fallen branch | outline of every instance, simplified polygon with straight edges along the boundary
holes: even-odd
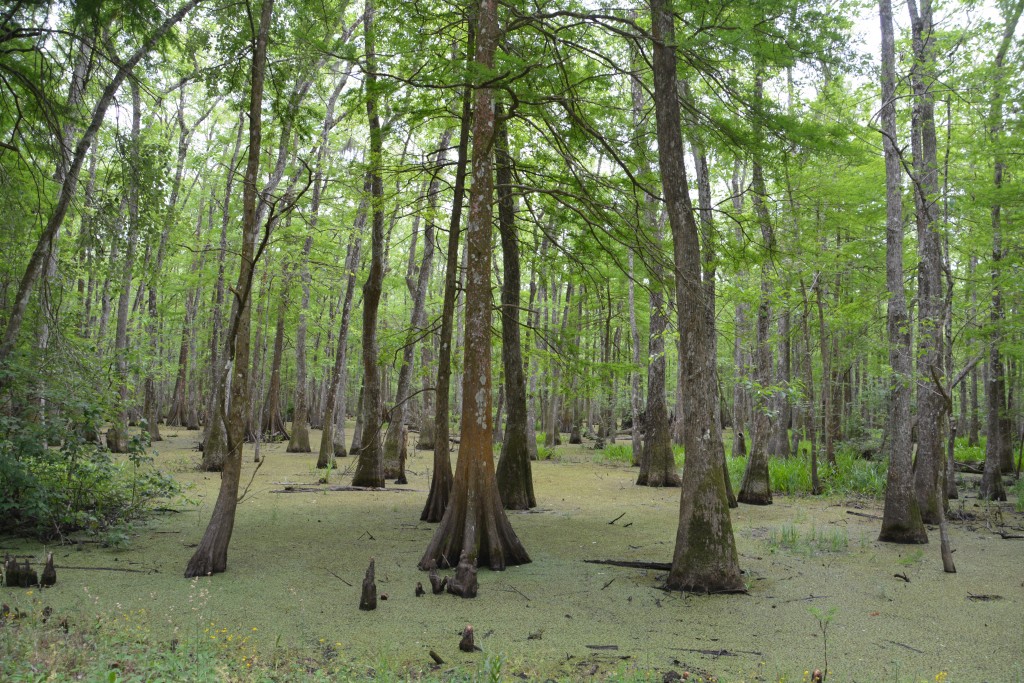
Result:
[[[585,647],[595,650],[618,650],[620,646],[616,645],[586,645]]]
[[[909,578],[906,574],[907,573],[898,573],[894,574],[895,579],[896,578],[900,578],[905,582],[909,583],[911,582]]]
[[[585,563],[605,565],[630,568],[647,569],[659,571],[667,571],[671,570],[671,563],[649,562],[638,561],[604,560],[586,559]]]
[[[419,490],[399,488],[384,488],[349,486],[303,486],[287,485],[282,489],[272,490],[271,493],[292,493],[341,492],[353,491],[360,492],[424,492]]]
[[[889,640],[888,642],[916,653],[923,653],[923,651],[913,647],[897,641]]]
[[[613,525],[620,519],[625,516],[625,512],[619,515],[619,516],[608,522],[609,525]]]
[[[352,584],[334,572],[330,570],[328,570],[330,574],[347,585],[347,586],[352,587],[353,584]]]
[[[1024,535],[1018,534],[1012,534],[1002,531],[998,531],[1000,537],[1006,540],[1015,539],[1024,539]]]
[[[159,569],[152,569],[148,570],[114,567],[95,567],[73,566],[66,566],[62,565],[58,568],[62,570],[84,570],[107,571],[130,573],[142,573],[144,574],[159,573]]]
[[[807,601],[819,599],[827,599],[831,597],[826,595],[811,595],[801,598],[796,598],[788,600],[783,601],[783,604],[802,601]]]
[[[1001,600],[1004,598],[1000,595],[986,594],[978,594],[968,593],[968,599],[975,601],[992,601]]]
[[[876,520],[882,520],[882,517],[875,515],[864,513],[859,512],[851,510],[847,510],[846,513],[847,514],[861,517]]]
[[[518,589],[513,586],[508,586],[502,589],[506,592],[514,592],[518,594],[528,601],[531,599],[523,593]]]

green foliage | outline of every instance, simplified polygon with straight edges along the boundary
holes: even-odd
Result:
[[[1009,494],[1016,496],[1016,500],[1015,507],[1018,512],[1024,512],[1024,479],[1018,479],[1010,489]]]
[[[596,452],[595,461],[599,462],[623,464],[631,466],[633,462],[633,458],[632,445],[616,444],[607,445],[604,449]]]
[[[954,460],[962,462],[983,462],[985,459],[985,452],[986,442],[985,437],[980,437],[978,446],[969,446],[967,437],[959,437],[955,440],[954,451]]]
[[[5,434],[0,440],[0,530],[36,536],[45,539],[59,538],[75,531],[106,532],[145,513],[155,500],[176,494],[180,489],[174,480],[153,468],[143,442],[137,437],[132,439],[130,452],[125,460],[115,460],[110,453],[93,443],[88,443],[72,431],[65,433],[59,447],[47,447],[34,425],[21,423],[6,417],[0,427]],[[108,537],[114,545],[124,543],[124,536],[113,533]]]

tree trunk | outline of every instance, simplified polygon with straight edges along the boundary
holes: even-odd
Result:
[[[385,477],[394,477],[401,481],[405,478],[404,465],[400,454],[407,448],[401,438],[404,428],[408,430],[409,400],[412,383],[416,341],[423,337],[427,324],[425,305],[430,276],[433,265],[435,238],[435,215],[440,184],[439,178],[436,173],[427,187],[428,211],[424,229],[422,260],[414,282],[411,268],[406,284],[413,299],[413,307],[409,332],[406,336],[394,407],[385,439],[384,449]],[[451,139],[452,132],[450,128],[444,131],[438,143],[438,150],[434,159],[435,167],[440,168],[446,163],[447,149]],[[389,471],[389,465],[393,462],[398,467],[396,472]],[[415,253],[410,251],[410,265],[414,262]]]
[[[918,238],[918,266],[917,403],[918,451],[914,467],[915,490],[923,522],[937,525],[943,516],[944,494],[940,487],[941,473],[944,467],[943,435],[947,410],[939,384],[943,375],[943,343],[942,258],[940,241],[936,231],[937,219],[935,203],[938,196],[937,153],[932,85],[935,81],[933,45],[934,40],[930,0],[922,0],[920,16],[917,11],[915,0],[908,0],[911,16],[915,62],[911,77],[914,99],[912,121],[914,172],[912,180]]]
[[[512,187],[513,179],[506,120],[500,103],[496,108],[497,126],[495,152],[499,226],[503,259],[503,281],[501,290],[502,338],[502,358],[504,373],[504,391],[507,407],[507,421],[496,476],[498,492],[505,509],[523,510],[536,507],[528,442],[527,425],[526,386],[523,366],[519,322],[521,279],[519,247],[514,223],[515,209]]]
[[[881,31],[882,66],[881,79],[882,98],[880,120],[886,169],[887,240],[886,271],[889,296],[887,315],[889,346],[889,364],[892,369],[887,430],[889,449],[889,461],[883,518],[879,540],[900,543],[924,543],[928,541],[913,485],[910,400],[912,378],[911,327],[905,298],[903,260],[903,233],[901,171],[897,138],[897,116],[895,102],[895,55],[891,0],[878,0]]]
[[[348,247],[345,261],[346,285],[339,332],[334,362],[326,395],[326,404],[324,412],[323,427],[316,468],[323,469],[333,465],[334,457],[345,457],[347,452],[344,441],[344,430],[335,428],[339,417],[342,424],[345,418],[345,378],[347,366],[347,341],[356,276],[358,270],[361,241],[360,234],[365,223],[367,203],[365,199],[365,193],[370,189],[364,185],[364,198],[357,211],[355,237]]]
[[[445,514],[453,484],[453,474],[451,466],[449,424],[452,331],[457,290],[459,281],[459,247],[462,207],[465,189],[471,114],[471,87],[467,86],[463,91],[460,129],[449,231],[439,345],[439,352],[435,393],[433,475],[428,496],[421,514],[421,521],[439,522]],[[468,31],[466,65],[470,68],[474,56],[475,32],[471,24]]]
[[[377,317],[384,275],[384,230],[382,166],[383,138],[378,111],[375,44],[375,8],[372,0],[367,0],[364,18],[366,106],[370,135],[369,164],[372,225],[370,269],[363,287],[363,328],[362,332],[363,404],[362,409],[363,431],[359,451],[359,456],[352,484],[356,486],[383,488],[385,484],[380,430],[382,425],[381,414],[381,376],[378,358]]]
[[[137,240],[140,231],[139,220],[139,179],[136,172],[140,167],[141,97],[137,80],[130,81],[132,98],[132,119],[129,168],[131,172],[128,190],[128,223],[126,233],[126,252],[119,296],[114,353],[117,367],[119,402],[119,414],[107,434],[107,448],[115,453],[126,453],[129,449],[128,426],[128,318]]]
[[[702,592],[740,591],[744,589],[730,519],[720,458],[722,453],[716,359],[714,355],[714,312],[707,310],[706,289],[702,283],[699,238],[688,193],[676,83],[675,33],[673,15],[666,0],[651,0],[653,44],[654,96],[657,125],[658,152],[665,204],[673,236],[678,328],[683,340],[684,411],[688,428],[686,432],[686,461],[683,473],[679,523],[671,570],[666,584],[670,589]]]
[[[472,174],[466,244],[468,270],[466,276],[466,334],[465,338],[462,427],[458,463],[449,505],[419,564],[423,570],[454,565],[464,553],[469,563],[502,571],[506,566],[528,563],[530,558],[514,532],[503,509],[497,487],[492,454],[491,371],[491,242],[493,203],[492,147],[495,139],[495,121],[493,89],[487,86],[477,86],[474,95]],[[498,37],[497,0],[481,0],[478,8],[476,59],[477,73],[489,73],[493,67]]]
[[[283,357],[285,318],[288,306],[289,275],[284,271],[281,275],[281,291],[279,300],[274,342],[270,381],[262,413],[260,432],[261,439],[274,440],[284,440],[289,438],[281,408],[281,372]]]
[[[762,235],[767,256],[761,267],[761,293],[757,316],[757,332],[755,352],[754,378],[759,390],[759,398],[755,401],[751,445],[746,468],[737,499],[741,503],[760,505],[772,504],[768,462],[769,458],[769,441],[772,435],[772,426],[766,402],[767,391],[772,383],[773,366],[770,339],[771,307],[774,294],[773,263],[775,256],[775,241],[774,228],[766,205],[767,192],[760,155],[755,155],[752,170],[752,201]],[[755,119],[762,115],[762,78],[760,72],[755,77],[755,110],[752,115]]]
[[[257,189],[261,144],[261,120],[267,47],[274,0],[264,0],[253,50],[249,114],[249,150],[244,182],[243,211],[243,232],[238,283],[236,289],[236,306],[227,335],[227,342],[231,344],[226,366],[231,379],[221,384],[230,384],[230,403],[218,405],[219,418],[224,422],[227,446],[219,493],[210,522],[202,539],[184,570],[186,579],[225,571],[227,566],[227,551],[232,533],[237,505],[242,453],[245,434],[245,414],[248,397],[248,377],[250,334],[250,297],[255,259]]]
[[[225,345],[224,356],[230,356],[233,352],[229,342],[221,340],[225,286],[225,262],[227,250],[227,231],[232,215],[230,201],[244,128],[245,117],[244,113],[240,115],[231,162],[226,173],[218,256],[218,273],[214,291],[210,348],[211,390],[206,412],[206,422],[202,444],[203,456],[200,468],[204,471],[222,471],[227,452],[227,442],[224,423],[219,417],[220,406],[226,405],[226,388],[224,384],[230,376],[221,359],[221,343]]]
[[[992,290],[990,320],[994,334],[989,346],[988,375],[985,391],[987,419],[985,465],[979,493],[980,498],[991,500],[1006,500],[1006,493],[1002,481],[1002,473],[1012,470],[1012,434],[1008,427],[1004,366],[999,348],[1005,323],[1000,266],[1003,255],[1001,215],[1001,204],[996,200],[990,210],[993,233],[992,254]],[[1003,105],[1006,74],[1004,64],[1005,57],[1012,43],[1024,2],[1017,1],[1007,16],[1002,40],[995,59],[995,76],[988,122],[990,140],[994,143],[1003,131]],[[993,164],[993,183],[997,194],[1001,190],[1005,163],[1001,155],[997,154]],[[1009,463],[1004,455],[1010,454]]]

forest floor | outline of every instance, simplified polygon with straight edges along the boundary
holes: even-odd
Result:
[[[1024,517],[1009,504],[980,503],[968,480],[952,505],[951,538],[958,574],[943,574],[935,528],[928,546],[902,546],[878,543],[881,500],[777,496],[770,507],[741,506],[732,516],[747,595],[689,595],[662,590],[664,572],[585,563],[589,560],[671,561],[679,507],[679,490],[636,487],[633,468],[595,461],[595,450],[577,446],[557,447],[554,459],[533,463],[538,509],[509,515],[533,562],[501,572],[480,571],[477,599],[430,594],[425,574],[415,567],[436,525],[418,522],[428,487],[430,454],[413,451],[408,466],[410,484],[381,491],[327,491],[314,467],[316,455],[285,454],[283,443],[261,445],[265,459],[239,508],[226,573],[205,579],[184,580],[182,570],[205,529],[217,493],[218,475],[198,472],[197,433],[164,428],[165,441],[156,444],[158,465],[188,486],[193,505],[180,503],[134,529],[125,548],[105,548],[97,543],[53,547],[59,580],[46,591],[4,590],[3,601],[26,612],[49,607],[74,627],[94,619],[181,648],[215,645],[242,662],[261,662],[299,653],[314,667],[342,661],[355,670],[444,674],[454,667],[528,679],[646,675],[658,680],[671,671],[724,681],[806,681],[814,668],[827,669],[833,681],[1023,681],[1024,677],[1024,540],[1003,538],[998,532],[1021,536]],[[378,590],[388,596],[373,613],[358,611],[361,579],[371,558],[375,559]],[[457,648],[464,625],[473,624],[482,653],[464,654]],[[42,545],[5,539],[2,550],[43,557]],[[330,485],[348,484],[353,459],[343,459],[330,478]],[[246,447],[243,486],[254,473],[251,445]],[[416,582],[427,584],[427,596],[414,597]],[[446,662],[432,669],[431,649]]]

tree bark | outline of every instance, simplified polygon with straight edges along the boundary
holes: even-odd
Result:
[[[764,243],[766,257],[761,267],[761,288],[756,327],[756,340],[754,366],[754,379],[758,389],[758,397],[755,401],[751,445],[746,468],[737,499],[741,503],[760,505],[772,504],[772,498],[768,466],[769,444],[772,434],[772,428],[767,401],[767,391],[772,383],[773,366],[770,339],[771,307],[774,295],[773,262],[775,255],[775,234],[767,206],[767,192],[760,155],[755,154],[752,169],[752,202]],[[755,119],[762,115],[762,77],[759,72],[755,77]]]
[[[126,453],[129,449],[128,426],[129,421],[128,390],[128,322],[131,289],[139,229],[139,198],[140,192],[138,172],[140,167],[141,97],[137,80],[131,80],[132,114],[128,188],[128,223],[126,233],[126,250],[119,296],[114,350],[118,380],[119,414],[107,434],[107,448],[115,453]]]
[[[400,456],[406,447],[401,441],[403,427],[408,428],[409,400],[412,383],[416,342],[422,338],[427,325],[425,303],[433,262],[435,239],[435,214],[440,184],[439,176],[435,174],[427,187],[428,211],[424,227],[422,260],[414,282],[412,271],[407,279],[407,286],[413,298],[413,307],[409,332],[406,336],[394,406],[385,439],[384,450],[385,476],[393,476],[400,481],[405,479],[404,462]],[[452,133],[451,129],[447,129],[442,133],[434,160],[435,166],[439,168],[445,164]],[[397,467],[397,472],[389,472],[389,465],[392,461]],[[410,264],[414,258],[414,251],[410,256]]]
[[[527,563],[531,560],[508,521],[497,488],[492,452],[491,373],[491,242],[493,203],[492,147],[495,139],[495,119],[493,89],[487,85],[477,85],[474,95],[472,182],[467,225],[466,326],[463,381],[463,403],[459,455],[450,503],[419,564],[421,569],[428,570],[433,566],[453,566],[463,553],[471,564],[502,570],[507,566]],[[490,73],[493,68],[498,36],[497,0],[480,0],[477,16],[477,39],[475,63],[479,73]]]
[[[356,276],[358,270],[361,241],[359,235],[365,222],[367,205],[365,196],[357,211],[355,237],[348,247],[345,261],[346,285],[334,363],[326,396],[323,426],[316,468],[323,469],[333,465],[334,457],[346,457],[347,452],[344,441],[344,430],[336,428],[338,421],[336,411],[340,412],[340,420],[342,424],[345,418],[345,387],[344,382],[347,366],[347,341]],[[369,191],[368,184],[364,186],[364,193]]]
[[[943,516],[944,492],[940,486],[941,475],[945,462],[943,445],[947,408],[939,385],[943,376],[943,307],[941,278],[943,266],[940,241],[936,232],[938,187],[937,151],[934,111],[934,96],[930,89],[935,81],[933,43],[934,38],[930,0],[923,0],[919,15],[915,0],[908,0],[911,17],[915,61],[911,76],[914,99],[912,121],[914,174],[912,180],[918,238],[918,266],[917,403],[918,449],[914,468],[915,490],[923,522],[937,525]]]
[[[702,592],[740,591],[744,589],[731,524],[720,457],[722,453],[716,359],[714,355],[714,312],[707,309],[706,290],[702,282],[699,237],[687,189],[676,78],[675,34],[673,14],[668,0],[651,0],[653,44],[654,93],[659,158],[665,205],[672,231],[679,333],[683,339],[684,411],[688,428],[686,432],[686,461],[683,473],[679,524],[672,564],[667,583],[670,589]]]
[[[241,147],[245,118],[244,112],[239,119],[231,161],[226,173],[218,256],[218,272],[214,292],[210,347],[211,389],[209,402],[206,411],[206,421],[202,445],[203,456],[200,468],[204,471],[222,471],[227,453],[227,442],[224,421],[219,418],[220,406],[226,405],[227,393],[225,382],[230,378],[222,363],[221,344],[225,345],[224,356],[232,356],[231,342],[221,340],[225,286],[225,262],[227,250],[227,231],[231,218],[231,199],[235,172]],[[232,304],[232,316],[236,314]]]

